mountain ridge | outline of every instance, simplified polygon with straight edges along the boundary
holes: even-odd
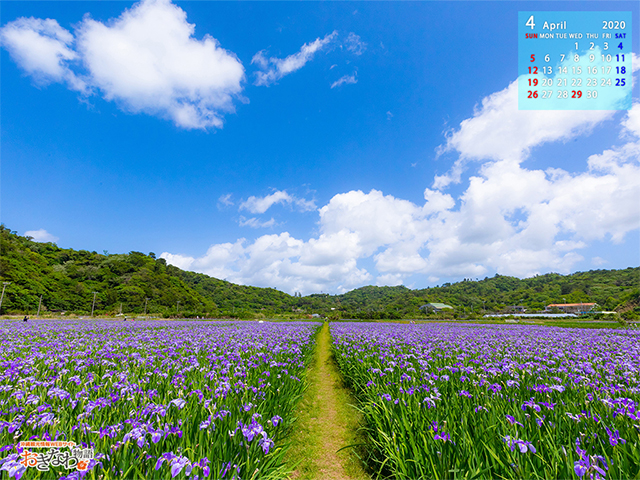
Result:
[[[605,311],[617,309],[635,315],[640,307],[640,266],[617,270],[594,270],[566,275],[551,273],[524,279],[500,275],[472,281],[468,279],[451,284],[412,290],[405,286],[364,286],[339,295],[316,293],[305,296],[290,295],[273,288],[238,285],[200,273],[184,271],[155,256],[134,251],[124,254],[112,254],[60,248],[54,242],[41,243],[12,231],[0,224],[0,281],[8,282],[2,304],[2,313],[35,314],[42,296],[41,312],[72,312],[78,314],[112,315],[121,311],[128,314],[151,314],[160,316],[258,318],[273,316],[303,317],[313,313],[363,319],[390,318],[418,318],[426,316],[419,306],[432,302],[446,303],[456,307],[454,314],[479,314],[490,311],[503,311],[510,305],[524,305],[530,310],[541,309],[549,303],[597,302]]]

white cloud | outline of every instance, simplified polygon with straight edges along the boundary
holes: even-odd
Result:
[[[361,40],[360,36],[352,32],[350,32],[345,41],[344,44],[347,50],[356,55],[361,55],[366,49],[367,44]]]
[[[229,193],[228,194],[224,194],[220,196],[218,200],[218,204],[219,208],[227,207],[235,205],[232,199],[232,195],[233,194]]]
[[[477,176],[470,177],[468,186],[457,202],[451,195],[429,189],[424,191],[425,203],[421,205],[373,190],[368,193],[352,191],[336,195],[319,210],[319,236],[306,240],[294,239],[287,232],[259,237],[254,243],[238,247],[230,263],[210,265],[203,257],[201,271],[212,274],[224,267],[225,277],[241,283],[276,287],[292,292],[344,291],[373,280],[373,274],[357,264],[360,260],[371,259],[375,266],[377,284],[397,285],[415,273],[430,278],[481,277],[491,271],[523,277],[550,271],[569,273],[577,262],[584,260],[579,251],[595,239],[620,242],[629,232],[640,228],[640,216],[637,193],[640,189],[640,145],[636,142],[589,157],[587,172],[574,174],[558,169],[530,170],[511,160],[486,163]]]
[[[373,190],[368,193],[353,191],[336,195],[319,210],[319,236],[305,240],[292,238],[287,232],[259,237],[253,244],[235,244],[234,254],[223,261],[211,262],[211,252],[198,260],[198,270],[241,283],[276,287],[293,292],[344,291],[371,281],[374,274],[357,265],[360,260],[371,259],[375,266],[377,284],[397,285],[415,273],[430,278],[481,277],[491,271],[523,277],[550,271],[569,273],[576,263],[584,260],[579,252],[593,240],[621,241],[627,233],[640,228],[640,216],[637,193],[640,189],[640,144],[634,143],[589,157],[587,172],[572,174],[558,169],[530,170],[511,160],[487,163],[477,176],[470,177],[468,187],[459,198],[459,206],[451,195],[428,189],[424,193],[425,203],[421,205]],[[212,246],[212,251],[218,251],[221,246]]]
[[[594,241],[620,243],[630,232],[640,230],[640,138],[637,125],[640,107],[637,103],[620,121],[621,138],[626,142],[585,158],[585,167],[574,173],[558,168],[526,168],[523,162],[532,148],[550,141],[564,141],[578,136],[610,116],[609,112],[578,112],[553,112],[545,119],[560,131],[542,133],[535,128],[542,121],[537,112],[528,112],[522,118],[507,89],[484,100],[482,108],[450,137],[447,148],[458,151],[461,157],[485,160],[476,173],[469,177],[463,192],[456,197],[431,188],[424,190],[425,203],[416,203],[374,190],[368,192],[354,191],[338,194],[319,209],[318,234],[306,240],[293,238],[288,232],[261,236],[251,243],[241,240],[233,244],[213,245],[204,257],[193,260],[191,268],[241,283],[276,287],[291,292],[344,291],[372,281],[380,285],[397,285],[417,274],[434,282],[444,278],[480,277],[492,272],[522,277],[551,271],[568,274],[584,259],[580,252]],[[241,207],[256,213],[263,213],[275,203],[292,203],[294,198],[282,190],[264,197],[251,197]],[[474,145],[472,140],[483,141],[482,134],[490,136],[489,124],[505,131],[502,145],[494,135],[493,142],[485,139],[484,145]],[[596,256],[590,262],[599,266],[603,260]],[[557,118],[564,118],[567,124],[561,125]],[[374,266],[364,269],[363,262]],[[510,124],[501,126],[499,119]]]
[[[172,254],[167,252],[163,252],[159,257],[165,259],[168,263],[177,267],[184,270],[191,270],[191,267],[196,260],[192,257],[180,254]]]
[[[386,274],[380,275],[376,278],[376,285],[381,286],[397,286],[403,284],[403,280],[401,275],[397,274]]]
[[[86,17],[78,31],[78,47],[91,74],[93,84],[105,93],[105,98],[116,101],[129,111],[156,114],[170,118],[179,126],[185,128],[222,127],[221,113],[234,111],[233,98],[242,91],[241,83],[244,78],[244,69],[235,55],[221,48],[216,40],[207,34],[202,40],[193,39],[194,25],[188,23],[184,11],[167,0],[147,0],[126,11],[115,21],[107,25]]]
[[[103,23],[87,16],[79,23],[74,36],[53,20],[19,19],[6,25],[2,30],[3,43],[8,49],[19,66],[37,79],[67,83],[73,90],[81,90],[86,94],[98,92],[107,100],[116,102],[123,111],[154,115],[171,120],[180,128],[191,129],[222,128],[222,115],[234,111],[234,99],[240,96],[244,74],[244,67],[234,54],[221,48],[217,40],[206,34],[201,41],[193,37],[194,25],[188,23],[185,11],[166,0],[145,0],[124,11],[119,18]]]
[[[422,208],[423,213],[428,214],[442,212],[452,209],[455,205],[454,199],[448,194],[443,194],[442,192],[431,190],[428,187],[424,192],[424,197],[427,202],[425,204]]]
[[[26,231],[24,234],[24,236],[32,237],[35,242],[44,242],[42,243],[51,242],[56,242],[59,238],[51,234],[44,229],[38,229],[40,230]]]
[[[251,196],[239,206],[241,210],[247,210],[252,213],[257,214],[264,214],[272,205],[280,203],[289,203],[292,201],[292,197],[285,191],[277,191],[272,194],[262,197]]]
[[[364,256],[370,256],[380,247],[401,242],[423,233],[421,222],[424,218],[424,214],[421,208],[409,201],[396,198],[390,195],[384,196],[381,191],[373,190],[367,194],[360,191],[352,191],[342,194],[335,195],[330,202],[319,210],[321,231],[327,234],[332,235],[342,231],[350,231],[358,235],[358,243]]]
[[[285,232],[280,234],[264,235],[258,238],[251,244],[244,246],[245,240],[241,239],[234,243],[212,245],[204,256],[197,259],[184,256],[176,256],[165,252],[160,257],[179,267],[179,262],[191,269],[206,273],[217,278],[224,278],[235,283],[277,287],[288,291],[315,292],[323,290],[328,284],[339,290],[344,292],[372,278],[366,271],[357,268],[355,259],[351,258],[346,261],[321,265],[314,265],[306,260],[313,260],[313,255],[304,259],[300,258],[305,248],[309,254],[309,244],[294,238]]]
[[[73,49],[74,37],[70,32],[60,26],[55,19],[40,19],[23,17],[7,24],[0,31],[0,40],[2,44],[9,52],[12,58],[27,74],[31,75],[36,83],[43,85],[55,82],[66,83],[74,90],[85,91],[86,87],[83,81],[76,77],[69,66],[78,60],[78,55]]]
[[[275,191],[275,193],[262,197],[251,196],[239,206],[240,210],[247,210],[251,213],[258,214],[264,214],[269,208],[275,204],[288,204],[294,206],[301,211],[311,211],[316,209],[315,201],[311,200],[301,199],[289,194],[285,191]]]
[[[631,135],[640,138],[640,103],[634,103],[632,107],[628,112],[627,117],[623,120],[622,124],[624,128],[624,134]],[[640,58],[638,60],[640,63]]]
[[[243,216],[241,216],[239,220],[239,226],[247,226],[251,228],[265,228],[274,226],[276,224],[274,217],[267,221],[261,221],[257,218],[253,217],[248,219]]]
[[[159,256],[171,264],[183,269],[193,271],[204,272],[216,278],[225,279],[234,274],[234,268],[236,264],[244,255],[244,245],[245,239],[241,238],[234,243],[226,243],[213,245],[209,248],[204,256],[197,258],[181,254],[173,254],[165,252]],[[240,282],[235,277],[229,281]]]
[[[252,60],[252,64],[255,64],[262,70],[255,73],[256,78],[255,85],[260,86],[270,86],[285,76],[298,70],[311,60],[316,52],[321,50],[336,38],[337,32],[334,31],[322,38],[318,38],[313,42],[305,44],[301,47],[300,51],[285,58],[281,59],[274,57],[267,58],[264,53],[264,50],[255,54]]]
[[[461,156],[454,164],[450,172],[435,178],[433,187],[440,189],[452,183],[459,183],[465,164],[468,160],[500,160],[505,159],[521,161],[529,155],[531,149],[543,143],[566,140],[589,132],[598,124],[613,117],[616,111],[598,110],[518,110],[518,84],[517,79],[503,90],[484,98],[472,117],[461,122],[459,129],[448,132],[446,144],[437,149],[439,154],[456,150]]]
[[[314,200],[308,200],[301,198],[293,197],[293,204],[298,210],[303,212],[312,211],[317,209],[317,207]]]
[[[352,76],[346,75],[337,80],[331,84],[331,89],[335,88],[344,84],[356,84],[357,82],[357,73],[354,73]]]
[[[608,263],[608,261],[600,257],[596,256],[591,259],[592,264],[596,266],[600,266],[604,265]]]

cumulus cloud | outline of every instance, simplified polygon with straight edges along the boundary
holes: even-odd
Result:
[[[605,110],[518,110],[518,82],[514,81],[508,87],[485,98],[476,108],[472,117],[461,122],[459,128],[448,132],[446,144],[437,149],[439,154],[456,150],[460,155],[450,171],[443,175],[435,177],[433,187],[440,189],[452,183],[459,183],[466,162],[470,160],[508,160],[522,161],[528,156],[532,148],[550,142],[566,140],[588,133],[598,124],[613,117],[616,112]]]
[[[620,120],[621,143],[589,156],[577,173],[557,168],[526,168],[524,161],[532,148],[543,143],[575,138],[610,117],[610,112],[579,112],[577,118],[571,117],[575,112],[552,112],[568,121],[566,125],[557,124],[561,131],[542,133],[533,128],[539,121],[538,112],[526,112],[518,127],[510,124],[502,127],[508,134],[503,139],[508,145],[486,143],[482,146],[473,145],[472,138],[479,141],[488,124],[499,126],[499,118],[510,123],[518,114],[507,90],[484,99],[482,109],[461,124],[447,146],[463,156],[484,161],[475,174],[470,176],[463,192],[455,197],[435,188],[425,188],[423,202],[417,203],[373,190],[366,192],[356,190],[337,194],[318,210],[318,234],[305,240],[292,237],[288,232],[261,236],[251,243],[243,239],[233,244],[213,245],[204,257],[188,259],[190,268],[240,283],[276,287],[292,292],[344,291],[371,282],[381,285],[397,285],[416,275],[434,282],[444,278],[480,277],[493,272],[522,277],[551,271],[568,274],[584,258],[581,251],[595,241],[621,243],[630,232],[640,230],[640,136],[638,128],[640,104],[635,104]],[[264,197],[251,197],[243,206],[250,211],[263,214],[272,204],[292,202],[291,197],[283,190]],[[185,258],[165,253],[167,261],[185,262]],[[599,266],[605,261],[595,256],[590,262]],[[546,121],[556,122],[551,114]]]
[[[285,191],[275,191],[274,193],[261,197],[251,196],[245,201],[240,204],[240,210],[245,210],[255,214],[264,214],[269,208],[275,204],[288,204],[302,211],[308,211],[315,210],[316,206],[314,200],[306,200],[289,194]]]
[[[424,225],[422,225],[424,214],[421,208],[410,201],[399,199],[376,190],[371,190],[368,194],[361,191],[352,191],[334,196],[329,203],[320,209],[320,223],[322,231],[329,235],[334,235],[342,231],[352,232],[358,239],[358,245],[362,256],[370,256],[379,248],[386,245],[401,243],[424,233]]]
[[[402,275],[398,274],[386,274],[380,275],[376,278],[376,286],[397,286],[403,284],[403,280]]]
[[[165,252],[159,257],[166,260],[170,264],[184,270],[190,270],[195,261],[196,260],[192,257],[180,254],[173,254]]]
[[[40,19],[23,17],[9,23],[0,30],[0,40],[2,44],[9,52],[12,58],[27,74],[31,75],[37,84],[44,85],[55,82],[66,83],[74,90],[86,91],[86,84],[71,71],[70,65],[78,60],[78,56],[73,49],[74,39],[70,32],[60,26],[55,19]]]
[[[18,65],[37,81],[66,83],[71,89],[81,91],[86,95],[97,92],[109,101],[114,101],[123,110],[132,113],[144,113],[171,120],[180,128],[191,129],[222,128],[223,114],[234,111],[234,99],[241,97],[244,67],[234,54],[222,48],[216,39],[207,34],[200,40],[193,37],[195,27],[187,22],[186,13],[168,0],[145,0],[122,12],[121,16],[106,23],[94,20],[87,16],[78,24],[74,35],[51,19],[21,18],[8,24],[1,29],[2,42]]]
[[[59,238],[51,234],[44,229],[38,229],[40,230],[26,231],[24,234],[24,236],[32,237],[34,241],[46,243],[47,242],[56,242]]]
[[[346,75],[337,80],[331,84],[331,89],[335,88],[344,84],[356,84],[357,82],[357,73],[352,74],[354,75]]]
[[[624,128],[623,134],[626,134],[640,138],[640,103],[635,103],[629,111],[627,117],[623,120],[622,124]]]
[[[318,38],[313,42],[304,44],[297,53],[290,55],[283,59],[275,57],[266,58],[264,50],[256,53],[252,59],[252,64],[256,64],[260,69],[256,74],[255,86],[270,86],[285,76],[294,72],[300,69],[308,62],[312,59],[315,54],[333,41],[337,36],[336,30],[322,38]]]
[[[340,291],[349,290],[371,279],[371,275],[365,270],[356,267],[356,259],[344,255],[339,259],[347,261],[318,265],[313,263],[315,256],[310,250],[316,250],[310,244],[292,237],[287,231],[281,234],[263,235],[248,245],[243,238],[233,244],[229,243],[212,245],[204,256],[197,258],[180,255],[174,255],[166,252],[161,255],[169,263],[189,269],[206,273],[217,278],[221,278],[241,284],[270,286],[289,291],[313,292],[322,291],[328,284]],[[320,243],[317,247],[321,250],[327,248],[319,238]]]

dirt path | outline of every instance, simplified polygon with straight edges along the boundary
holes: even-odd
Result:
[[[360,460],[350,448],[337,452],[343,447],[356,443],[356,431],[358,427],[359,413],[349,404],[353,404],[353,400],[344,385],[331,351],[331,340],[328,324],[325,322],[318,336],[315,357],[308,373],[309,387],[300,405],[298,413],[298,425],[294,433],[289,461],[299,464],[290,478],[298,480],[309,480],[316,479],[327,480],[370,479],[363,470]]]

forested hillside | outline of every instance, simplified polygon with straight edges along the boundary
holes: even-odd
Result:
[[[277,290],[237,285],[200,274],[183,271],[150,253],[132,252],[125,254],[111,254],[59,248],[54,243],[37,243],[0,225],[0,278],[11,283],[7,286],[1,312],[36,313],[42,295],[42,311],[87,314],[91,312],[95,292],[95,313],[99,315],[122,313],[146,313],[164,316],[249,316],[265,307],[274,307],[269,314],[290,311],[291,296]]]
[[[35,313],[42,296],[42,312],[90,314],[95,294],[95,313],[99,315],[119,313],[148,314],[163,316],[249,317],[280,315],[304,316],[313,313],[351,318],[373,319],[380,318],[416,318],[425,316],[419,307],[430,302],[446,303],[455,307],[455,316],[494,311],[503,311],[511,305],[524,305],[528,310],[542,309],[549,303],[597,302],[603,310],[620,310],[633,317],[640,308],[640,268],[636,267],[619,270],[597,270],[569,275],[547,274],[525,279],[498,275],[480,280],[469,280],[414,291],[404,286],[390,287],[366,286],[340,295],[314,294],[302,297],[295,296],[273,289],[237,285],[202,274],[180,270],[151,253],[110,254],[60,248],[53,243],[37,243],[0,225],[0,280],[8,283],[2,303],[2,313]]]

